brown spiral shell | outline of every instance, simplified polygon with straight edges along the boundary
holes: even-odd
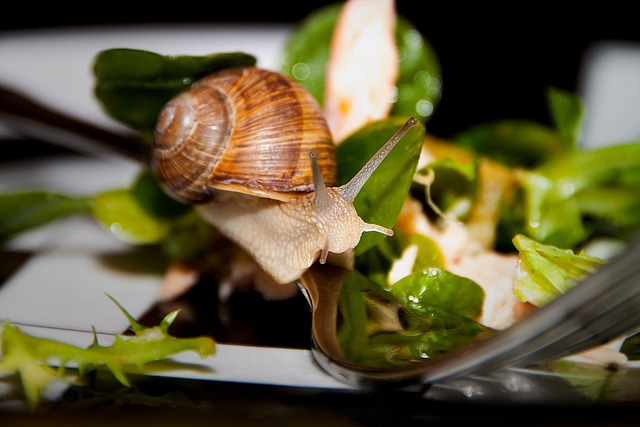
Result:
[[[311,191],[313,182],[310,153],[315,150],[326,184],[335,185],[337,173],[334,144],[322,110],[312,95],[296,82],[280,73],[254,67],[224,70],[214,73],[194,83],[186,90],[168,102],[159,115],[151,166],[164,190],[175,199],[189,204],[204,203],[212,197],[212,188],[287,201],[293,195]]]

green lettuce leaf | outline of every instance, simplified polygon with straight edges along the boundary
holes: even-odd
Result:
[[[569,249],[562,249],[549,245],[542,244],[523,235],[516,235],[512,241],[519,252],[514,289],[514,293],[520,301],[532,303],[539,308],[564,293],[603,265],[607,261],[582,253],[576,253]]]
[[[160,188],[149,169],[145,169],[139,175],[130,188],[114,189],[100,193],[95,198],[91,211],[92,215],[103,228],[116,238],[130,244],[137,245],[162,243],[169,235],[175,220],[191,210],[190,206],[181,204],[168,197]]]
[[[0,243],[6,241],[23,232],[49,224],[55,221],[73,215],[89,213],[94,199],[84,196],[80,197],[67,195],[52,191],[44,190],[26,190],[0,194]]]
[[[581,99],[576,94],[553,87],[549,87],[546,91],[547,102],[551,117],[556,130],[564,142],[566,151],[569,152],[577,148],[577,145],[584,115],[584,104]]]
[[[389,284],[389,274],[394,262],[396,262],[410,246],[415,246],[416,252],[416,257],[411,270],[412,273],[418,272],[430,267],[444,268],[444,256],[439,246],[434,240],[427,236],[415,233],[407,234],[402,231],[398,227],[394,227],[394,235],[384,239],[377,245],[356,258],[356,266],[359,272],[360,272],[379,285],[386,288]]]
[[[167,56],[143,50],[122,48],[115,48],[99,52],[94,61],[93,71],[97,81],[94,89],[95,95],[110,116],[137,131],[149,142],[153,141],[153,133],[159,112],[168,101],[195,81],[213,72],[228,68],[256,65],[256,57],[241,52],[221,53],[199,56]]]
[[[370,367],[386,368],[424,362],[463,348],[491,331],[491,330],[465,316],[478,314],[485,294],[477,284],[438,269],[431,269],[407,277],[387,290],[369,280],[357,271],[350,272],[340,286],[339,307],[340,319],[338,333],[338,340],[344,353],[349,360]],[[437,292],[437,287],[446,288],[442,293]],[[429,273],[436,270],[435,276]]]
[[[416,312],[420,313],[424,307],[431,306],[439,307],[452,313],[472,319],[477,317],[481,314],[485,295],[483,289],[471,279],[458,276],[441,268],[431,267],[412,274],[397,282],[390,287],[390,292],[400,300],[404,305],[413,307]]]
[[[94,342],[85,349],[56,340],[32,336],[23,332],[7,320],[2,329],[2,357],[0,361],[0,376],[15,374],[20,376],[29,407],[34,411],[41,401],[41,395],[53,383],[60,380],[73,381],[78,378],[65,378],[66,366],[73,364],[76,368],[79,376],[85,375],[91,369],[107,369],[123,385],[127,387],[132,386],[126,376],[127,370],[144,371],[148,363],[163,360],[181,352],[192,351],[204,358],[215,353],[215,341],[209,337],[175,338],[168,333],[168,329],[178,315],[178,311],[171,312],[156,327],[146,327],[136,321],[119,303],[109,296],[129,320],[134,336],[116,335],[114,343],[108,347],[98,344],[97,337],[94,330]],[[53,368],[54,363],[58,365],[58,369]]]
[[[602,236],[626,239],[640,226],[640,217],[637,213],[640,203],[640,141],[588,150],[577,150],[549,161],[532,170],[517,171],[522,192],[505,207],[501,220],[504,227],[515,234],[524,234],[539,242],[561,247],[574,248],[593,237]]]
[[[283,52],[283,61],[281,67],[281,71],[303,85],[314,97],[320,105],[324,105],[325,69],[328,60],[331,41],[336,22],[343,4],[338,2],[321,7],[314,11],[298,24],[287,40]]]
[[[485,156],[508,166],[533,167],[542,163],[547,160],[563,154],[566,149],[564,141],[556,131],[549,127],[530,120],[519,119],[503,120],[479,124],[456,134],[452,138],[456,145]]]

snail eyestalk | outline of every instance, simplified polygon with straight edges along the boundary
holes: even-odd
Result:
[[[320,210],[327,207],[331,202],[330,194],[329,196],[322,174],[322,173],[317,161],[317,153],[314,151],[310,153],[312,168],[313,181],[315,189],[315,204],[316,210]]]
[[[340,193],[345,200],[353,202],[361,189],[376,169],[388,154],[409,130],[418,123],[417,118],[411,117],[407,121],[379,150],[360,170],[350,181],[339,188]]]

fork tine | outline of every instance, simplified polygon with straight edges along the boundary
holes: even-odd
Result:
[[[579,308],[572,304],[567,309],[567,317],[563,325],[569,331],[564,335],[560,335],[560,328],[557,340],[551,340],[544,346],[522,359],[522,363],[532,360],[536,362],[572,355],[609,342],[632,331],[640,325],[640,248],[634,244],[624,256],[613,261],[591,276],[573,290],[569,297],[558,300],[556,310],[561,310],[585,294],[586,299]]]
[[[559,342],[548,350],[555,357],[563,357],[578,353],[599,345],[605,344],[632,331],[640,325],[640,295],[636,295],[634,298],[628,299],[611,307],[598,317],[596,317],[582,329],[575,332]],[[594,307],[593,311],[599,311],[599,307]]]
[[[330,369],[339,375],[343,381],[360,386],[381,386],[391,383],[409,385],[419,383],[426,384],[450,378],[482,374],[510,367],[526,367],[542,362],[575,354],[620,337],[640,326],[640,239],[636,239],[625,252],[601,267],[594,273],[560,297],[534,312],[508,329],[500,331],[453,354],[408,368],[404,367],[395,371],[366,371],[343,367],[330,363]]]
[[[431,382],[450,377],[484,373],[508,367],[523,367],[549,360],[571,355],[610,341],[632,331],[640,325],[640,240],[636,239],[624,253],[612,260],[561,297],[556,299],[505,331],[499,332],[449,357],[445,357],[423,367],[422,381]]]
[[[485,374],[506,368],[525,368],[547,360],[557,359],[578,353],[620,337],[640,326],[640,238],[629,245],[625,252],[604,265],[565,294],[532,313],[506,330],[498,331],[465,348],[445,356],[412,366],[386,370],[369,369],[352,365],[347,366],[330,358],[314,340],[312,347],[313,356],[325,370],[343,382],[360,387],[392,387],[420,386],[446,379]]]

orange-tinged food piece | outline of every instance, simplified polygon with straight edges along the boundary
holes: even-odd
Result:
[[[391,108],[399,72],[398,56],[395,39],[396,10],[394,0],[350,0],[345,3],[337,20],[332,39],[326,73],[324,104],[325,113],[335,142],[339,143],[347,136],[367,123],[387,116]]]

